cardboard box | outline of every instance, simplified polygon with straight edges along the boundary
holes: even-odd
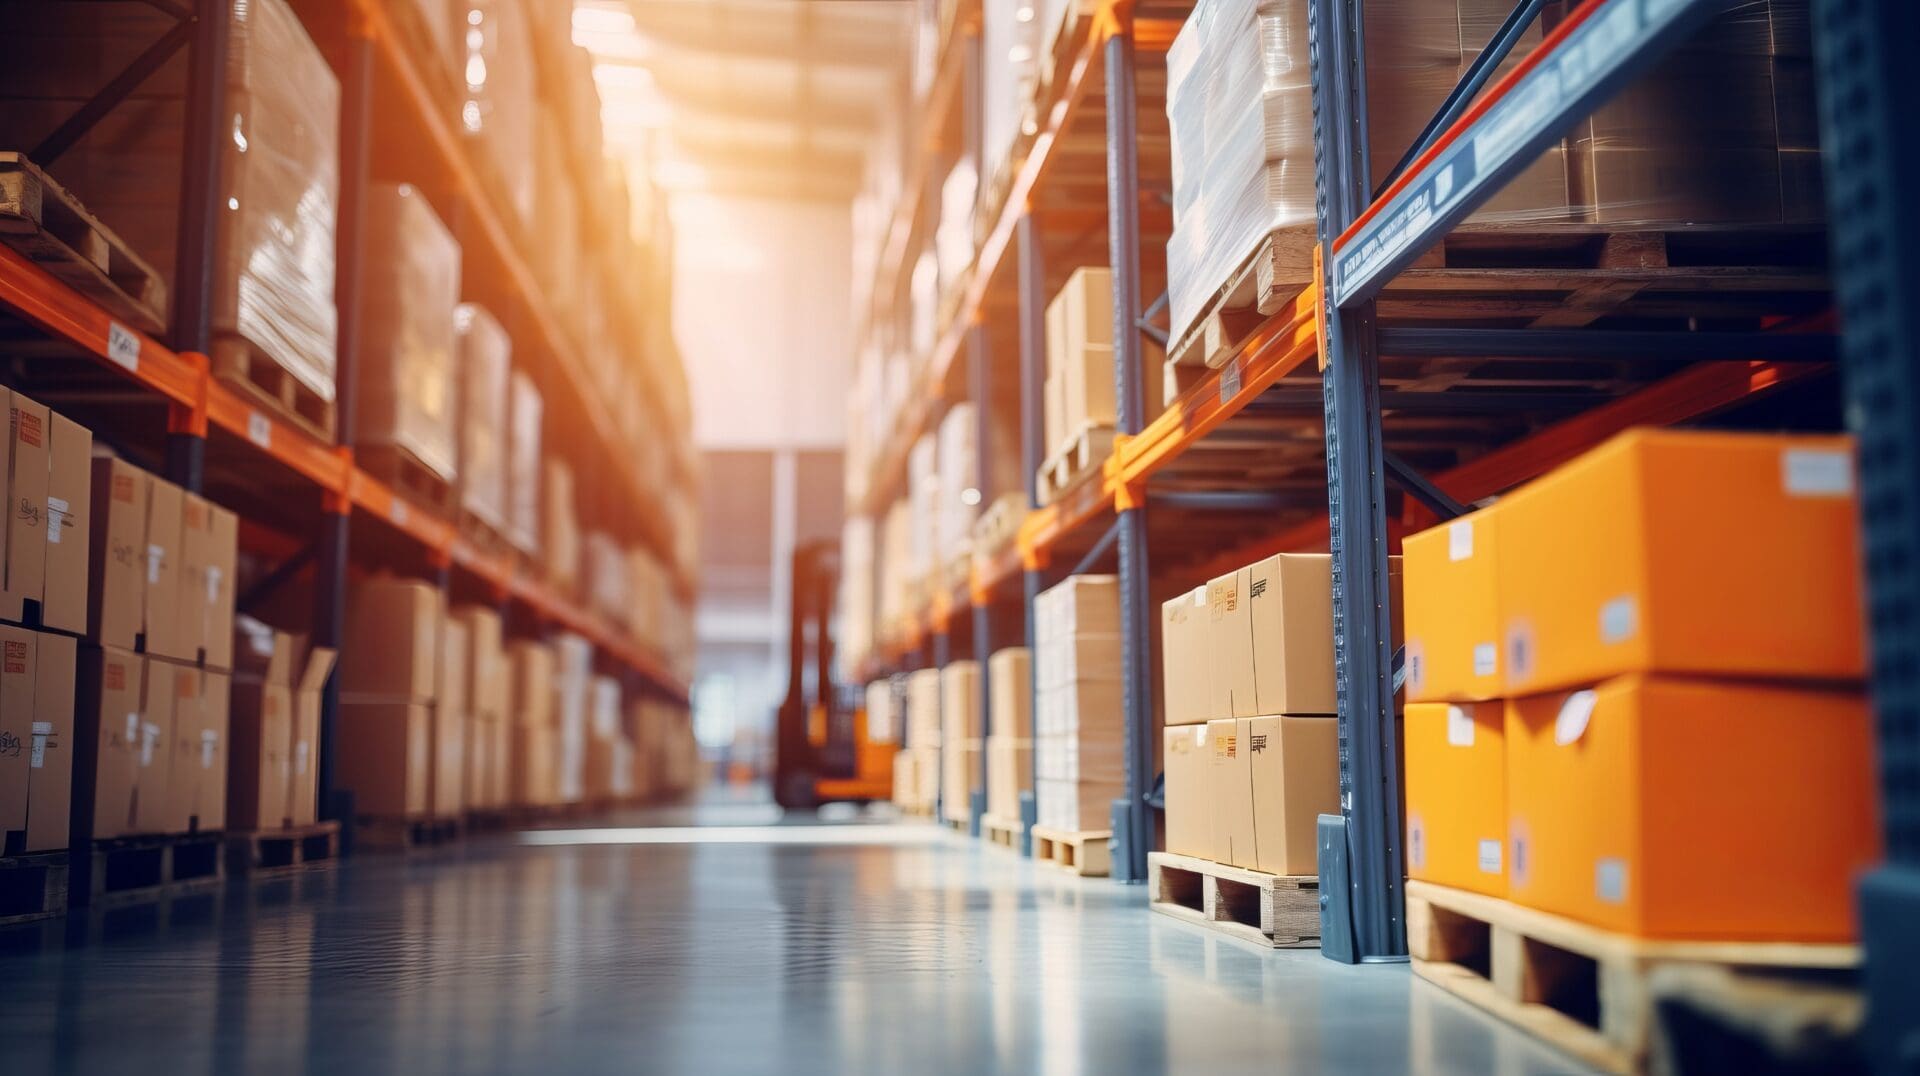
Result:
[[[1317,816],[1340,813],[1337,721],[1328,717],[1266,716],[1250,719],[1243,724],[1244,744],[1252,779],[1255,839],[1255,868],[1276,875],[1317,875]]]
[[[342,700],[432,702],[438,689],[436,668],[440,652],[442,606],[440,593],[427,583],[411,579],[377,578],[355,584],[349,596],[348,641],[339,658]]]
[[[0,580],[0,619],[23,621],[26,601],[39,602],[43,595],[47,544],[44,508],[48,494],[52,444],[51,415],[47,408],[18,393],[9,393],[9,432],[6,454],[7,503],[4,580]]]
[[[1161,616],[1162,680],[1165,724],[1170,726],[1204,724],[1211,714],[1211,663],[1208,639],[1210,624],[1207,587],[1203,585],[1163,603]]]
[[[940,672],[935,669],[921,669],[907,675],[908,746],[912,748],[938,748],[942,733]]]
[[[308,649],[300,674],[294,683],[293,702],[293,740],[290,771],[291,805],[288,812],[293,826],[311,825],[317,818],[320,754],[319,725],[324,689],[335,668],[338,653],[330,648],[314,646]]]
[[[1113,363],[1113,293],[1110,269],[1104,266],[1077,268],[1051,302],[1046,311],[1048,339],[1047,376],[1058,379],[1061,404],[1060,442],[1090,424],[1114,424],[1116,414]],[[1050,441],[1049,451],[1056,450],[1062,445]]]
[[[972,792],[980,785],[982,741],[976,738],[960,740],[951,737],[943,741],[941,749],[941,780],[940,791],[943,817],[953,821],[971,821]]]
[[[128,651],[136,650],[142,629],[147,569],[146,525],[151,477],[145,472],[119,459],[93,460],[90,488],[90,531],[87,597],[89,639],[103,646]]]
[[[1116,781],[1068,780],[1040,778],[1035,781],[1036,825],[1071,832],[1099,832],[1111,830],[1111,811],[1114,800],[1125,797],[1124,785]]]
[[[24,833],[29,815],[29,785],[34,726],[39,717],[35,707],[35,662],[38,638],[37,633],[12,625],[0,625],[0,847],[13,844],[13,832]]]
[[[247,617],[236,621],[237,644],[232,648],[235,666],[232,680],[227,784],[228,818],[232,829],[242,832],[283,828],[290,823],[292,803],[292,756],[294,735],[293,690],[289,680],[293,639]]]
[[[75,834],[83,835],[89,831],[94,839],[114,838],[131,834],[141,738],[141,703],[145,661],[140,656],[119,648],[86,648],[80,651],[73,760],[76,774],[91,770],[92,797],[74,805]],[[89,782],[83,775],[76,786],[84,790]]]
[[[952,662],[939,671],[942,745],[957,741],[971,741],[977,750],[981,732],[980,668],[976,662],[964,660]]]
[[[517,640],[508,647],[508,658],[511,669],[510,685],[512,702],[511,723],[521,725],[553,726],[556,722],[554,699],[555,653],[548,644]]]
[[[1402,754],[1405,772],[1408,877],[1500,897],[1507,894],[1505,705],[1498,701],[1478,704],[1410,703],[1405,710]]]
[[[1118,634],[1081,632],[1039,640],[1035,650],[1034,684],[1041,692],[1084,680],[1119,680],[1122,672],[1122,639]]]
[[[432,812],[437,818],[458,815],[465,805],[465,748],[471,717],[468,695],[469,677],[468,660],[471,638],[465,622],[449,617],[442,626],[440,656],[437,674],[439,687],[432,716],[433,763],[430,777]]]
[[[986,738],[987,768],[987,812],[1000,818],[1017,821],[1021,817],[1020,794],[1031,789],[1033,770],[1033,740],[1025,738],[995,734]]]
[[[71,638],[0,624],[0,854],[12,855],[64,849],[67,843],[74,758],[75,682],[75,644]]]
[[[1032,707],[1033,687],[1031,651],[1023,647],[1010,647],[997,651],[990,656],[988,665],[991,700],[989,733],[993,736],[1019,740],[1029,740],[1033,735]]]
[[[462,606],[452,613],[453,617],[465,626],[468,642],[466,661],[467,677],[467,707],[476,721],[502,721],[507,719],[510,703],[510,674],[503,642],[503,630],[499,614],[485,606]]]
[[[1036,597],[1036,641],[1080,635],[1118,635],[1120,615],[1117,577],[1110,575],[1078,575],[1069,577]]]
[[[387,818],[416,818],[430,812],[431,752],[431,708],[428,704],[403,702],[343,703],[338,708],[335,772],[338,783],[353,794],[356,815]]]
[[[166,817],[169,832],[200,832],[224,830],[227,822],[226,799],[227,789],[231,683],[226,673],[191,667],[175,667],[174,729],[169,750]]]
[[[192,494],[183,494],[182,523],[182,564],[177,629],[182,647],[212,668],[223,669],[230,667],[234,605],[234,576],[237,551],[237,520],[233,513]]]
[[[1865,672],[1860,554],[1851,438],[1638,429],[1622,435],[1505,498],[1500,507],[1497,599],[1503,623],[1506,692],[1512,696],[1580,687],[1630,672],[1858,681]]]
[[[1252,638],[1255,715],[1298,715],[1333,714],[1337,710],[1334,665],[1331,559],[1328,555],[1281,554],[1262,560],[1247,568],[1245,593]],[[1390,598],[1391,609],[1399,606]]]
[[[81,634],[87,631],[92,434],[84,427],[56,413],[51,418],[51,467],[45,504],[45,575],[42,596],[41,623],[47,629]]]
[[[1588,689],[1510,701],[1506,708],[1507,779],[1510,846],[1509,897],[1520,904],[1623,933],[1658,939],[1842,942],[1856,938],[1854,883],[1860,873],[1880,859],[1869,707],[1859,691],[1812,691],[1734,682],[1627,676]]]
[[[182,557],[184,493],[180,488],[158,477],[148,479],[145,563],[145,585],[141,620],[145,653],[149,655],[185,661],[197,660],[198,655],[181,632],[178,611],[183,598]]]
[[[1406,695],[1409,702],[1484,701],[1499,698],[1505,692],[1500,659],[1501,618],[1496,567],[1502,505],[1497,503],[1403,539],[1406,642],[1405,653]]]
[[[1246,745],[1245,720],[1228,718],[1208,722],[1208,742],[1211,750],[1207,784],[1212,802],[1210,852],[1207,858],[1218,862],[1258,869],[1255,843],[1252,777]]]
[[[1211,793],[1212,746],[1209,739],[1209,724],[1203,723],[1167,727],[1163,731],[1165,822],[1164,844],[1168,852],[1211,859],[1213,855],[1213,807]]]
[[[172,738],[175,732],[175,710],[178,687],[176,680],[183,667],[155,658],[143,661],[143,678],[138,715],[139,726],[135,746],[135,773],[131,815],[127,832],[134,834],[166,834],[186,831],[185,821],[174,813],[169,788]]]
[[[1208,584],[1208,621],[1207,644],[1209,655],[1208,715],[1210,719],[1253,716],[1257,713],[1252,624],[1250,610],[1250,569],[1242,568],[1211,580]]]
[[[557,803],[558,755],[558,729],[550,724],[519,722],[512,726],[509,756],[510,802],[518,806],[539,806]]]

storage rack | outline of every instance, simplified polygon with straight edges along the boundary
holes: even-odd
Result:
[[[1049,223],[1039,205],[1089,77],[1104,76],[1116,376],[1122,432],[1099,476],[1043,509],[1032,497],[1015,548],[976,561],[968,585],[936,594],[924,621],[876,644],[866,675],[945,662],[956,616],[971,606],[978,657],[1003,633],[1003,605],[1024,598],[1030,639],[1032,597],[1058,568],[1115,554],[1122,589],[1127,743],[1126,799],[1115,804],[1114,877],[1141,881],[1152,836],[1152,686],[1147,559],[1190,584],[1272,552],[1321,547],[1332,550],[1344,820],[1322,840],[1331,852],[1325,951],[1344,960],[1393,960],[1405,954],[1389,617],[1385,602],[1389,541],[1544,472],[1624,428],[1696,419],[1831,376],[1839,347],[1826,289],[1825,236],[1804,236],[1806,263],[1775,266],[1766,285],[1778,316],[1737,328],[1694,331],[1669,311],[1634,327],[1482,328],[1421,289],[1447,272],[1414,264],[1563,131],[1725,7],[1714,0],[1586,0],[1506,78],[1469,75],[1379,198],[1370,191],[1364,124],[1363,0],[1314,0],[1309,13],[1320,205],[1318,278],[1150,422],[1141,423],[1140,336],[1166,343],[1137,293],[1143,203],[1135,144],[1134,57],[1170,40],[1182,7],[1097,0],[1067,79],[1056,84],[1013,191],[980,249],[968,293],[874,465],[863,510],[873,517],[901,487],[906,449],[963,390],[954,371],[964,339],[969,366],[991,370],[990,351],[1009,329],[991,292],[1011,237],[1020,272],[1011,296],[1021,392],[1021,451],[1028,476],[1036,469]],[[1852,408],[1865,449],[1888,437],[1887,493],[1915,503],[1914,401],[1912,313],[1886,297],[1915,294],[1913,245],[1872,238],[1914,234],[1913,208],[1890,193],[1917,166],[1893,119],[1915,91],[1886,42],[1912,39],[1914,13],[1905,5],[1817,0],[1828,143],[1871,124],[1882,168],[1872,192],[1829,174],[1836,240],[1871,246],[1880,261],[1848,256],[1836,276],[1848,309],[1850,352],[1861,352],[1859,303],[1899,328],[1850,361],[1879,363],[1875,405]],[[1877,627],[1883,762],[1896,863],[1879,882],[1889,934],[1899,910],[1914,907],[1913,752],[1912,574],[1887,591],[1889,567],[1876,563],[1871,587],[1888,623],[1908,624],[1895,641]],[[1383,385],[1383,372],[1406,360],[1464,356],[1487,362],[1529,361],[1531,377],[1510,391],[1460,389],[1422,394]],[[897,279],[921,185],[909,187],[883,251],[880,288]],[[1476,71],[1492,72],[1543,5],[1522,0]],[[1892,513],[1868,542],[1911,551],[1917,542],[1911,514]],[[1276,453],[1297,465],[1256,485],[1232,474]],[[1653,283],[1604,263],[1568,286]],[[955,76],[943,61],[930,107],[950,110]],[[1433,420],[1466,415],[1495,434],[1472,436]],[[1905,213],[1898,231],[1850,213]],[[1838,66],[1849,75],[1847,97],[1826,84]],[[1601,384],[1584,371],[1599,360],[1616,373]],[[1865,490],[1877,488],[1872,462],[1863,450]],[[973,399],[990,398],[974,374]]]
[[[685,703],[689,688],[665,658],[545,581],[513,555],[468,539],[454,522],[414,502],[354,462],[353,377],[358,340],[358,273],[364,237],[360,217],[375,146],[410,145],[406,161],[422,173],[406,177],[458,209],[450,219],[467,253],[492,270],[473,282],[511,328],[521,354],[532,355],[547,407],[588,431],[587,446],[613,472],[595,506],[603,520],[642,539],[665,565],[675,565],[669,521],[617,436],[612,417],[590,385],[581,359],[562,332],[551,302],[531,274],[486,177],[472,162],[382,0],[293,3],[308,31],[335,65],[342,86],[341,179],[336,287],[340,322],[335,440],[331,444],[247,400],[211,375],[209,360],[214,201],[228,28],[221,0],[157,5],[179,17],[181,29],[164,44],[189,50],[179,263],[170,342],[162,342],[121,324],[97,303],[10,249],[0,246],[0,320],[24,322],[31,342],[9,341],[30,357],[32,375],[79,403],[110,406],[111,431],[131,450],[164,442],[165,477],[193,492],[206,491],[241,514],[241,548],[282,558],[263,584],[282,584],[310,565],[314,573],[314,643],[337,648],[343,640],[347,582],[354,569],[385,567],[416,574],[494,605],[515,625],[573,631],[592,641],[602,661],[631,688]],[[337,690],[330,681],[324,700],[319,781],[322,813],[331,818]],[[96,120],[139,84],[123,75],[83,110]],[[683,604],[691,601],[693,583],[676,565],[671,589]],[[672,480],[691,482],[690,460],[675,452]],[[674,431],[670,417],[657,409],[651,418],[664,431]],[[307,545],[287,536],[313,535]]]

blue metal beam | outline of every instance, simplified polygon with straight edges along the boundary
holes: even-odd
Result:
[[[1346,308],[1375,297],[1385,283],[1437,242],[1618,89],[1725,8],[1724,0],[1592,0],[1574,14],[1587,16],[1516,83],[1462,129],[1432,158],[1410,173],[1406,181],[1356,230],[1335,246],[1328,273],[1331,306]]]
[[[1671,364],[1710,360],[1787,362],[1832,362],[1839,357],[1839,337],[1819,333],[1645,331],[1382,327],[1377,334],[1380,355],[1405,358],[1435,357],[1518,358],[1541,360],[1597,360],[1636,363]]]

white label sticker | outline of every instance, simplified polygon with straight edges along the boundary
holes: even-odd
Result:
[[[47,540],[49,544],[59,544],[62,539],[62,534],[70,509],[70,503],[63,498],[49,495],[47,499]]]
[[[247,424],[247,436],[250,441],[263,448],[271,448],[271,442],[272,424],[263,414],[255,410],[249,410]]]
[[[1502,871],[1503,848],[1501,840],[1488,838],[1478,841],[1478,867],[1483,873],[1498,874]]]
[[[409,516],[407,505],[401,500],[396,497],[391,503],[390,518],[395,525],[403,527],[407,524]]]
[[[209,604],[216,603],[219,598],[224,574],[222,568],[218,566],[210,566],[205,569],[206,585],[206,599]]]
[[[164,548],[155,544],[149,544],[147,551],[147,575],[149,584],[158,584],[162,565],[164,561]]]
[[[1784,490],[1792,497],[1847,497],[1853,493],[1853,470],[1850,455],[1844,451],[1806,449],[1785,449],[1782,459]]]
[[[1597,694],[1592,690],[1583,690],[1570,694],[1560,707],[1555,726],[1555,743],[1565,747],[1579,740],[1588,726],[1597,701]]]
[[[1633,595],[1624,595],[1605,603],[1600,610],[1599,625],[1601,640],[1607,644],[1616,644],[1631,638],[1637,632],[1637,603]]]
[[[1195,725],[1193,739],[1195,747],[1206,747],[1207,727],[1205,724]]]
[[[44,768],[45,756],[49,741],[53,733],[52,722],[36,721],[31,724],[30,768],[37,769]]]
[[[1425,864],[1424,822],[1420,816],[1416,815],[1409,818],[1408,851],[1410,865],[1415,868],[1423,868]]]
[[[117,322],[109,321],[107,342],[107,358],[128,371],[137,373],[139,365],[140,342],[135,334]]]
[[[1498,648],[1495,643],[1485,642],[1474,646],[1473,653],[1473,670],[1475,676],[1491,676],[1497,672],[1498,662]]]
[[[1424,689],[1425,679],[1424,645],[1421,640],[1408,640],[1405,645],[1405,661],[1406,683],[1408,690],[1417,693]]]
[[[201,731],[201,764],[203,769],[209,769],[213,768],[218,741],[218,735],[217,731],[209,729]]]
[[[1449,556],[1451,561],[1461,561],[1472,557],[1474,548],[1474,526],[1471,520],[1460,520],[1450,524],[1448,530],[1448,540]]]
[[[1595,880],[1597,897],[1602,901],[1615,904],[1625,903],[1628,881],[1626,863],[1617,857],[1597,860]]]
[[[1471,748],[1475,742],[1475,725],[1470,714],[1462,706],[1448,705],[1447,712],[1446,737],[1449,746]]]
[[[140,764],[143,768],[152,765],[154,751],[160,735],[160,730],[158,726],[152,723],[142,723],[141,730]]]
[[[1194,606],[1198,608],[1206,608],[1207,604],[1207,591],[1205,586],[1194,588],[1192,596]]]
[[[308,742],[303,740],[296,745],[294,756],[294,773],[302,775],[306,773],[308,766],[309,746]]]
[[[132,746],[138,742],[140,725],[139,716],[136,712],[129,712],[126,716],[126,726],[125,741],[128,746]]]

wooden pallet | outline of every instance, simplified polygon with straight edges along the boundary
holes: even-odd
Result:
[[[487,554],[502,557],[516,554],[516,547],[503,528],[485,519],[463,506],[458,512],[458,531],[461,537],[468,545]]]
[[[971,829],[971,819],[955,819],[943,815],[940,819],[940,823],[943,827],[954,831],[962,835],[967,835]]]
[[[1169,365],[1219,367],[1231,356],[1235,347],[1267,317],[1278,312],[1312,281],[1314,236],[1312,225],[1278,230],[1266,236],[1226,279],[1179,341],[1167,350]]]
[[[991,814],[983,814],[981,820],[981,836],[987,843],[1011,849],[1018,849],[1020,842],[1020,834],[1024,827],[1019,820]]]
[[[1088,425],[1069,438],[1062,448],[1044,461],[1038,475],[1039,496],[1042,504],[1051,504],[1074,486],[1100,473],[1113,448],[1115,429],[1109,425]]]
[[[118,236],[89,213],[80,202],[20,152],[0,151],[0,240],[104,308],[113,316],[150,335],[164,333],[168,318],[168,291],[163,277]]]
[[[1037,861],[1050,863],[1082,877],[1106,877],[1110,870],[1110,830],[1070,832],[1035,825],[1029,830],[1032,841],[1032,857]]]
[[[1027,513],[1027,502],[1023,492],[1010,492],[1001,495],[983,510],[971,529],[972,555],[975,562],[990,561],[1015,540]]]
[[[335,420],[335,402],[321,396],[245,338],[234,335],[222,335],[212,342],[210,359],[211,371],[223,384],[245,397],[254,404],[299,427],[329,446],[334,442]]]
[[[218,888],[225,881],[222,833],[214,832],[97,840],[93,846],[87,903],[96,910],[157,901],[169,897]]]
[[[339,856],[339,824],[335,821],[322,821],[313,824],[274,830],[228,833],[226,841],[227,871],[232,874],[258,877],[285,872],[306,865],[337,860]]]
[[[455,492],[453,484],[417,458],[410,450],[396,445],[369,445],[354,448],[354,460],[357,465],[371,475],[384,482],[413,504],[443,518],[452,516],[455,511]]]
[[[68,903],[69,860],[67,852],[59,851],[0,858],[0,928],[20,925],[65,915]]]
[[[1173,853],[1153,852],[1148,855],[1148,888],[1151,910],[1246,941],[1274,948],[1316,948],[1320,945],[1319,888],[1317,876],[1279,876]]]
[[[1661,999],[1672,996],[1671,984],[1697,972],[1735,972],[1764,979],[1789,992],[1828,993],[1860,963],[1856,945],[1826,944],[1649,941],[1623,936],[1490,897],[1411,880],[1406,887],[1408,939],[1414,972],[1437,986],[1529,1032],[1586,1063],[1615,1073],[1646,1072],[1663,1036],[1660,1024]]]
[[[463,831],[463,819],[456,817],[434,817],[394,818],[362,815],[356,823],[353,839],[356,846],[387,850],[409,850],[435,847],[457,842]]]

